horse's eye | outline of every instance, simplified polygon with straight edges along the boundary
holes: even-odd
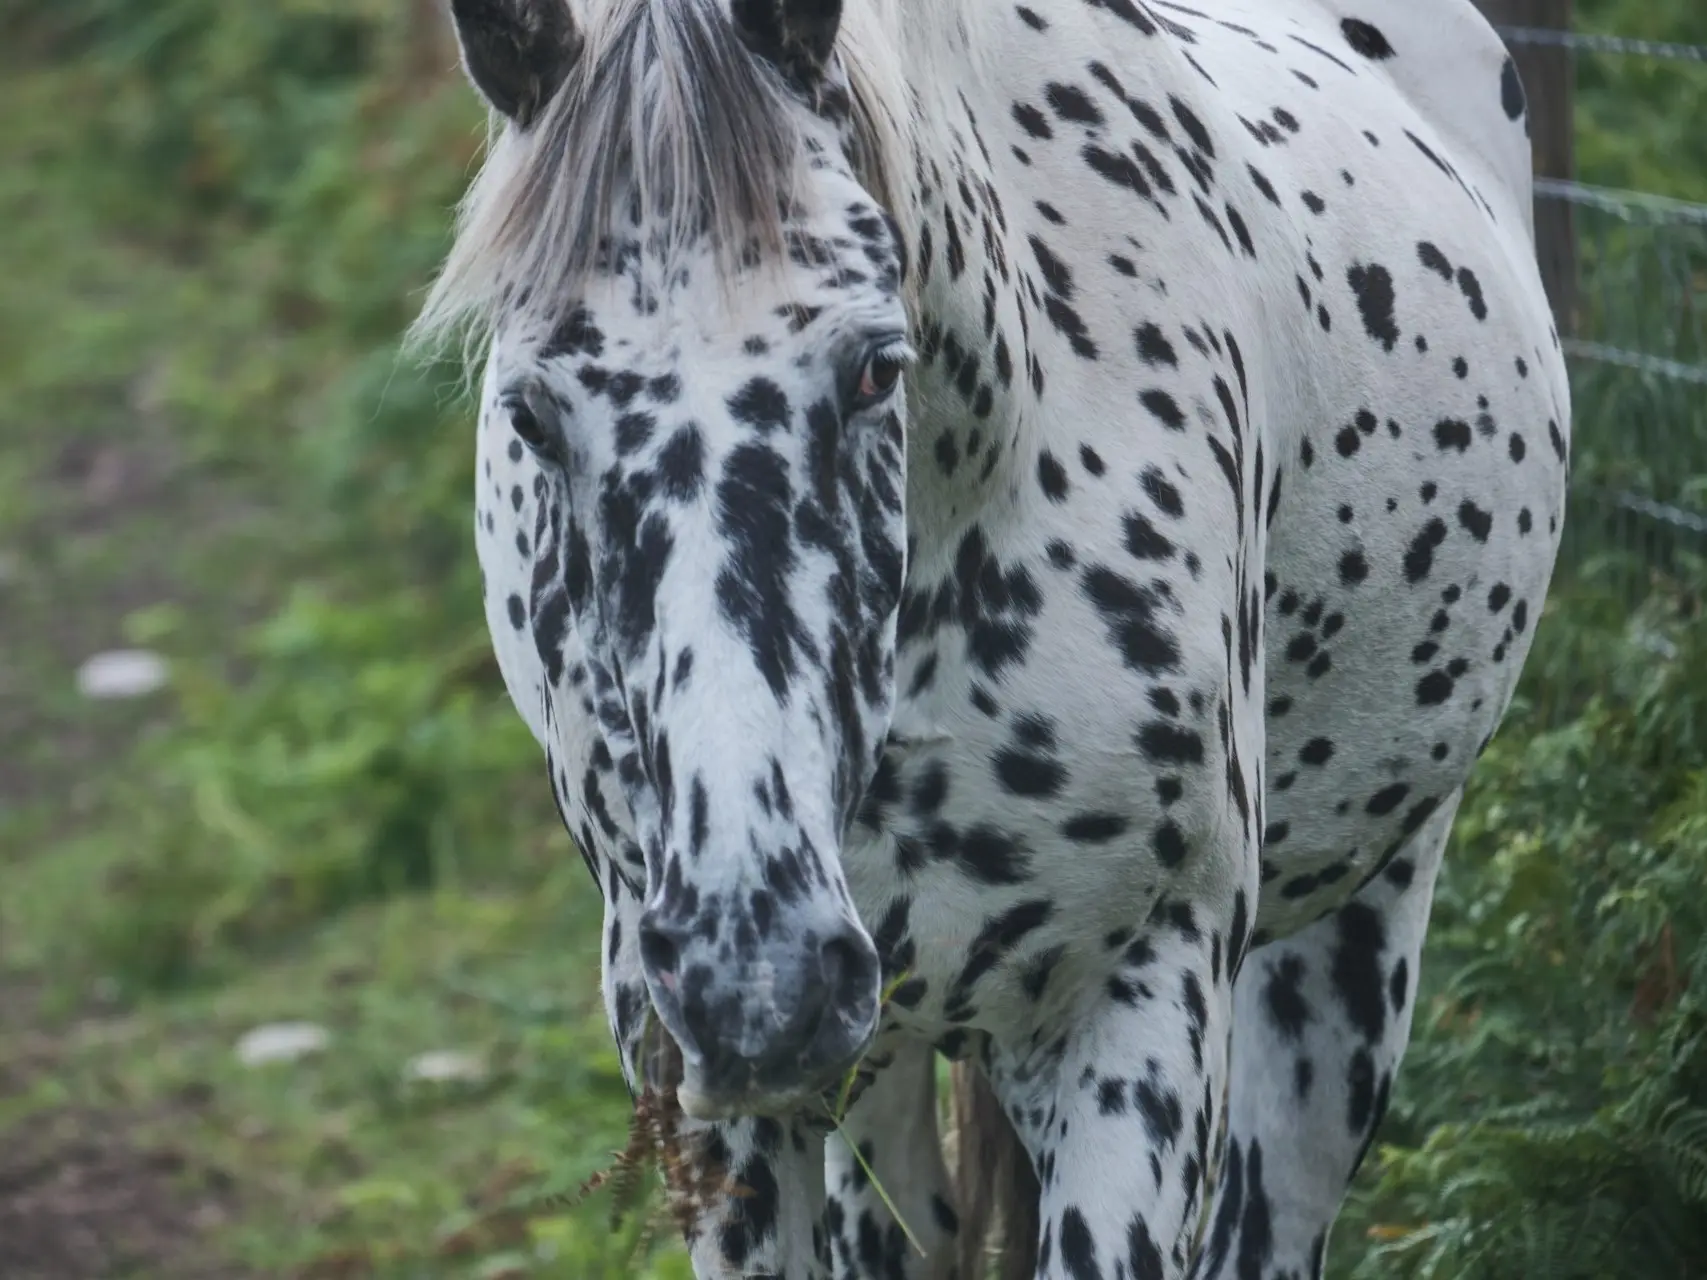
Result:
[[[855,398],[855,409],[862,410],[874,407],[886,399],[894,391],[907,361],[907,350],[902,347],[889,347],[874,352],[868,357],[863,367]]]
[[[512,429],[520,440],[541,460],[555,462],[558,457],[556,441],[523,396],[518,395],[505,398],[503,406],[509,416]]]

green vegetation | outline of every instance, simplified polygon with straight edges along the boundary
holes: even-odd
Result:
[[[1347,1280],[1585,1280],[1707,1277],[1707,904],[1698,888],[1707,876],[1707,619],[1702,613],[1704,543],[1602,500],[1619,492],[1703,511],[1707,421],[1696,386],[1586,362],[1574,371],[1574,501],[1560,579],[1547,605],[1518,698],[1471,783],[1437,893],[1412,1040],[1379,1145],[1336,1229],[1329,1273]],[[1707,135],[1688,123],[1707,113],[1707,65],[1590,55],[1578,61],[1578,178],[1590,184],[1707,202]],[[1687,363],[1707,363],[1707,228],[1620,222],[1603,211],[1578,211],[1586,338]],[[1707,45],[1707,8],[1598,0],[1576,5],[1581,30]]]
[[[1707,202],[1707,140],[1697,123],[1707,110],[1707,66],[1700,62],[1589,54],[1579,57],[1577,81],[1578,100],[1577,161],[1581,181],[1694,202]],[[1575,0],[1576,29],[1588,33],[1707,46],[1707,11],[1688,0]]]
[[[1438,889],[1413,1041],[1383,1134],[1384,1144],[1338,1228],[1340,1274],[1358,1277],[1692,1277],[1707,1274],[1707,903],[1699,889],[1707,872],[1707,635],[1696,573],[1689,588],[1660,592],[1632,617],[1620,596],[1585,586],[1560,593],[1539,631],[1526,698],[1485,757],[1455,828],[1455,847]],[[1533,699],[1558,671],[1579,701],[1551,708],[1558,727],[1547,728]],[[1354,1269],[1359,1231],[1378,1242]],[[1598,688],[1584,696],[1582,671],[1596,671]]]
[[[430,0],[282,0],[258,7],[201,0],[25,2],[0,51],[0,224],[0,740],[0,1135],[55,1115],[122,1116],[125,1142],[175,1151],[191,1191],[235,1177],[234,1209],[207,1247],[258,1275],[684,1277],[681,1254],[634,1223],[613,1235],[601,1200],[571,1209],[561,1199],[624,1144],[627,1105],[596,991],[597,901],[554,816],[536,752],[490,661],[470,536],[473,449],[456,369],[400,361],[395,343],[440,252],[483,127]],[[1707,1275],[1707,898],[1707,630],[1688,547],[1668,546],[1669,572],[1640,613],[1627,609],[1631,577],[1596,524],[1546,615],[1519,706],[1478,773],[1440,894],[1414,1044],[1380,1148],[1336,1234],[1336,1275],[1666,1277]],[[1584,180],[1707,200],[1707,68],[1656,70],[1603,58],[1584,63],[1581,154]],[[1635,376],[1596,374],[1579,384],[1580,466],[1598,482],[1688,501],[1707,472],[1700,405]],[[140,704],[84,703],[71,683],[83,655],[126,642],[158,647],[173,659],[171,693]],[[1700,239],[1676,249],[1610,236],[1591,264],[1616,302],[1664,267],[1668,287],[1703,307]],[[1580,2],[1591,29],[1707,43],[1707,19],[1693,0]],[[232,1045],[254,1025],[303,1018],[328,1029],[326,1049],[292,1064],[241,1067]],[[1678,359],[1701,358],[1699,329],[1607,303],[1606,332]],[[406,1063],[442,1048],[475,1053],[482,1069],[467,1080],[409,1079]],[[1618,425],[1666,424],[1634,450]],[[156,1258],[133,1274],[191,1274]]]
[[[130,1141],[179,1153],[189,1181],[236,1177],[237,1221],[213,1245],[259,1274],[377,1274],[454,1276],[546,1273],[606,1280],[633,1276],[637,1226],[613,1237],[600,1201],[571,1212],[558,1201],[625,1144],[627,1101],[596,988],[597,899],[552,810],[536,747],[511,707],[490,657],[470,534],[474,460],[457,370],[400,361],[395,343],[437,258],[483,131],[433,4],[299,0],[256,7],[187,0],[145,6],[116,3],[40,7],[0,69],[0,108],[12,153],[0,176],[0,386],[0,541],[13,577],[0,587],[7,739],[26,748],[0,765],[0,957],[30,1009],[0,1022],[2,1126],[65,1108],[126,1117]],[[144,643],[172,657],[174,686],[162,705],[83,703],[71,690],[74,665],[91,650]],[[325,1052],[296,1063],[245,1069],[232,1047],[254,1025],[304,1018],[329,1030]],[[444,1048],[477,1054],[483,1072],[465,1082],[406,1079],[415,1056]],[[685,1276],[683,1260],[662,1248],[654,1277]],[[47,1065],[39,1037],[12,1032],[47,1018]]]

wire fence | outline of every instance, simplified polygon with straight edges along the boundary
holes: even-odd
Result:
[[[1538,222],[1549,204],[1567,210],[1575,275],[1573,308],[1563,344],[1571,366],[1575,412],[1572,486],[1561,571],[1607,575],[1634,605],[1658,578],[1675,573],[1685,557],[1707,557],[1707,205],[1558,178],[1535,180]],[[1579,62],[1585,56],[1658,61],[1707,76],[1707,47],[1533,27],[1499,26],[1499,33],[1514,52],[1525,46],[1561,48]]]

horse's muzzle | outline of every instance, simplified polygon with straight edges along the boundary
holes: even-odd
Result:
[[[658,1016],[681,1048],[684,1068],[678,1097],[686,1114],[701,1119],[796,1112],[833,1087],[857,1061],[875,1033],[879,1000],[879,963],[873,943],[855,923],[839,919],[824,933],[808,928],[755,945],[751,957],[731,961],[724,949],[649,910],[641,919],[640,946],[647,981]]]

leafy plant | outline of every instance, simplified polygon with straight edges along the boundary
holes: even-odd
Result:
[[[1612,628],[1592,603],[1579,616],[1570,590],[1560,593],[1540,634],[1529,704],[1563,653],[1599,652],[1598,684],[1572,718],[1549,729],[1524,712],[1486,754],[1459,816],[1436,901],[1414,1042],[1400,1078],[1373,1185],[1346,1216],[1376,1241],[1352,1276],[1567,1277],[1707,1275],[1707,897],[1707,667],[1707,622],[1697,601],[1707,577],[1698,571]]]

